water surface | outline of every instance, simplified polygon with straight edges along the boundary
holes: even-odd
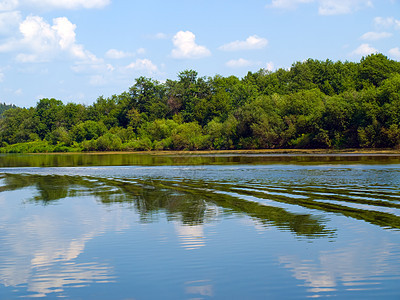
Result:
[[[400,156],[316,155],[211,155],[163,156],[123,154],[97,155],[9,155],[0,158],[0,299],[31,298],[106,299],[266,299],[319,297],[400,299]]]

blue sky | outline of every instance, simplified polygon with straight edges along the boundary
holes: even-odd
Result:
[[[179,72],[188,69],[197,70],[200,76],[235,75],[241,78],[249,71],[256,71],[262,68],[273,70],[290,67],[292,63],[310,58],[324,60],[359,61],[361,57],[376,52],[380,52],[395,60],[400,60],[400,0],[249,0],[245,1],[209,0],[191,0],[165,1],[157,0],[137,1],[107,0],[0,0],[0,101],[26,107],[34,106],[40,98],[55,98],[67,102],[91,104],[102,94],[107,97],[128,90],[139,76],[151,77],[160,81],[177,78]]]

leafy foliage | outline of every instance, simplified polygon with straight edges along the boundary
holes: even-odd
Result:
[[[8,105],[5,103],[0,103],[0,119],[1,117],[1,116],[5,111],[9,109],[17,107],[14,105]]]
[[[104,151],[131,150],[184,150],[217,149],[280,148],[334,148],[357,147],[400,147],[400,63],[389,59],[380,53],[363,57],[359,63],[323,61],[309,59],[302,62],[295,62],[289,70],[280,69],[272,72],[261,69],[254,73],[250,72],[242,79],[232,76],[199,77],[197,71],[189,70],[178,73],[178,80],[167,80],[164,84],[147,77],[138,77],[129,91],[108,98],[100,97],[90,106],[71,103],[65,104],[55,99],[42,99],[32,108],[20,108],[0,104],[0,141],[3,152]]]

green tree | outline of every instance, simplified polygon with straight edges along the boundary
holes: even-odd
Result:
[[[204,149],[206,145],[207,138],[203,134],[202,127],[198,123],[194,122],[185,123],[178,125],[172,133],[172,140],[173,148],[177,150],[195,150]]]
[[[218,150],[225,149],[233,149],[237,137],[236,134],[238,122],[236,118],[232,114],[223,122],[221,122],[216,118],[210,121],[205,128],[211,147]]]
[[[39,120],[36,128],[36,132],[42,140],[46,135],[61,125],[60,123],[61,112],[64,107],[62,101],[53,98],[49,99],[46,98],[39,100],[36,106],[35,116]]]
[[[168,112],[166,93],[166,89],[164,85],[161,84],[157,81],[149,78],[143,77],[139,77],[136,81],[134,85],[129,89],[130,101],[129,105],[126,111],[130,111],[133,107],[141,113],[145,113],[149,116],[150,120],[154,120],[158,118],[163,118],[167,116]]]
[[[75,125],[85,121],[87,118],[87,110],[85,106],[81,104],[69,103],[67,103],[61,110],[59,114],[60,118],[59,123],[60,121],[60,126],[64,127],[65,129],[69,130]]]
[[[37,118],[35,116],[35,109],[33,108],[28,109],[24,108],[16,108],[7,110],[3,114],[3,118],[0,119],[0,135],[1,141],[10,144],[20,143],[27,142],[39,139],[39,137],[36,133],[36,130],[38,122]]]
[[[373,54],[362,58],[360,62],[359,69],[359,78],[362,84],[362,87],[365,87],[371,84],[375,86],[380,86],[383,81],[391,76],[392,73],[396,72],[400,72],[400,63],[389,59],[383,54]]]
[[[0,103],[0,119],[2,117],[1,114],[2,116],[3,112],[9,109],[16,108],[16,106],[12,104],[10,105],[9,105],[5,103]]]
[[[96,139],[107,132],[107,129],[105,125],[101,122],[97,122],[90,120],[88,120],[73,127],[71,131],[71,135],[74,141],[81,142],[85,140],[89,140]]]

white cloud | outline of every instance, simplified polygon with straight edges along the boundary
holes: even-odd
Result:
[[[110,71],[111,72],[115,70],[115,68],[110,64],[106,64],[107,71]]]
[[[266,70],[271,71],[273,71],[275,67],[273,62],[268,62],[266,65]]]
[[[132,77],[132,73],[144,73],[150,75],[158,74],[159,72],[158,68],[153,62],[148,59],[137,59],[128,65],[115,67],[110,64],[106,64],[102,61],[98,63],[87,63],[83,62],[75,64],[72,68],[74,72],[86,75],[88,82],[91,86],[104,86],[117,81],[118,80],[130,80]]]
[[[173,43],[175,47],[171,54],[173,58],[182,59],[194,59],[199,58],[206,57],[211,55],[211,53],[205,46],[197,45],[195,41],[195,36],[192,32],[188,31],[179,31],[173,38]]]
[[[391,37],[392,35],[391,33],[385,32],[368,32],[364,34],[359,38],[362,40],[369,40],[374,41],[382,39]]]
[[[89,84],[93,86],[102,86],[108,83],[104,75],[92,75],[89,80]]]
[[[29,16],[20,24],[19,29],[23,37],[19,42],[14,43],[15,48],[24,48],[32,52],[28,54],[24,53],[17,55],[17,60],[23,62],[27,62],[42,61],[47,60],[53,55],[53,51],[57,48],[57,38],[56,34],[57,30],[54,29],[40,17],[36,16]]]
[[[134,53],[126,52],[115,49],[111,49],[106,52],[106,57],[112,59],[122,59],[127,57],[131,57],[135,55]]]
[[[111,49],[106,52],[105,57],[111,59],[121,59],[129,57],[133,57],[138,54],[140,55],[146,53],[146,49],[142,48],[140,48],[135,51],[137,52],[128,52],[122,51],[115,49]]]
[[[400,30],[400,20],[398,20],[392,17],[382,18],[384,17],[377,17],[373,19],[376,26],[386,28],[393,28],[399,30]]]
[[[391,56],[395,58],[396,59],[400,59],[400,48],[398,47],[394,48],[393,48],[388,51],[390,55]]]
[[[0,11],[11,11],[21,8],[19,7],[37,8],[49,10],[56,9],[78,9],[82,8],[87,9],[97,9],[102,8],[110,4],[112,0],[0,0]]]
[[[8,94],[12,95],[19,96],[23,95],[24,92],[23,91],[21,88],[15,89],[7,88],[5,88],[2,90]],[[42,98],[44,98],[43,96]]]
[[[84,49],[83,45],[77,44],[75,31],[76,25],[71,23],[67,18],[63,17],[53,19],[53,24],[52,26],[41,17],[37,16],[29,16],[19,24],[19,30],[22,38],[18,39],[15,38],[1,45],[0,46],[0,52],[20,51],[16,56],[17,61],[22,62],[38,62],[49,61],[56,56],[62,53],[66,53],[75,59],[94,62],[98,60],[95,55]]]
[[[315,1],[313,0],[272,0],[270,6],[274,8],[288,9],[292,9],[296,8],[299,4],[310,3]]]
[[[329,15],[348,14],[360,9],[368,7],[373,7],[372,1],[368,0],[319,0],[319,14],[322,15]]]
[[[286,9],[293,9],[297,8],[300,4],[314,3],[318,3],[318,11],[320,15],[328,15],[347,14],[366,7],[372,7],[373,5],[371,0],[272,0],[271,4],[266,6],[275,8]]]
[[[0,3],[0,11],[8,11],[15,10],[18,6],[19,3],[18,0],[1,0]]]
[[[377,53],[378,51],[374,48],[372,47],[368,44],[362,44],[350,54],[353,54],[351,55],[366,56],[373,53]]]
[[[133,62],[127,66],[125,68],[129,70],[142,71],[144,71],[151,74],[159,72],[158,71],[158,69],[156,65],[152,63],[152,61],[148,59],[138,59],[134,62]]]
[[[74,72],[79,73],[92,75],[93,74],[103,74],[108,73],[114,71],[115,68],[110,64],[105,64],[104,61],[99,59],[100,60],[92,61],[77,61],[71,68]]]
[[[231,51],[246,50],[261,49],[265,47],[268,43],[267,39],[259,37],[256,35],[252,35],[254,36],[250,36],[244,41],[240,41],[238,40],[221,46],[219,49],[225,51]]]
[[[166,39],[169,37],[164,33],[160,33],[162,32],[158,33],[153,37],[156,39]]]
[[[138,54],[145,54],[146,53],[146,49],[144,48],[140,48],[135,52]]]
[[[33,54],[25,54],[21,53],[16,56],[16,60],[21,63],[29,63],[40,62],[43,60],[39,60],[38,56]]]
[[[153,34],[145,35],[145,38],[149,39],[158,40],[162,40],[169,39],[168,35],[164,33],[160,32],[159,32],[155,34]]]
[[[83,8],[87,9],[98,8],[102,8],[110,4],[111,0],[22,0],[21,3],[22,5],[31,6],[48,9],[76,9]]]
[[[5,77],[4,73],[0,71],[0,82],[3,82]]]
[[[21,13],[17,11],[13,11],[9,12],[6,12],[0,13],[0,35],[2,34],[6,35],[12,33],[17,28],[21,21],[22,20]]]
[[[64,18],[57,18],[53,20],[54,25],[52,27],[53,31],[54,29],[56,33],[57,34],[59,39],[58,43],[62,50],[65,50],[74,47],[76,38],[75,29],[76,29],[76,25],[71,23],[67,18],[63,17]]]
[[[248,67],[254,65],[254,62],[241,58],[240,59],[234,60],[229,60],[226,64],[227,67],[234,68],[239,68]]]
[[[230,68],[243,68],[247,67],[258,66],[261,68],[263,68],[269,71],[273,71],[275,68],[274,63],[272,62],[267,62],[267,63],[260,61],[253,61],[242,58],[238,58],[240,59],[233,59],[226,62],[225,65]]]

